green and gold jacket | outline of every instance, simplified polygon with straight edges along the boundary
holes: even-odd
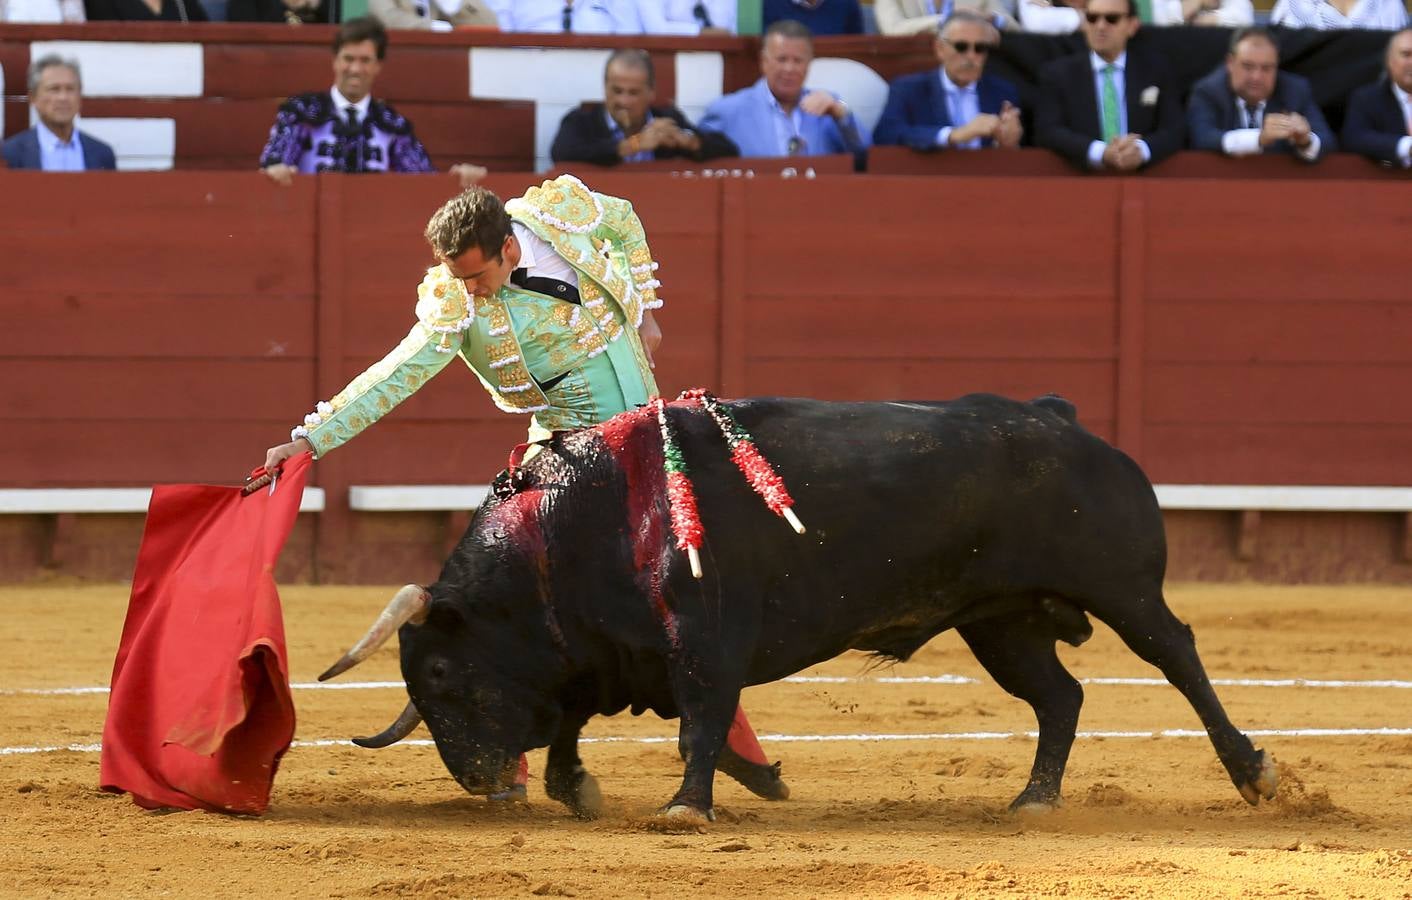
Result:
[[[472,297],[443,264],[429,269],[418,290],[417,321],[399,345],[326,402],[321,401],[291,436],[308,438],[318,458],[349,440],[419,389],[455,357],[460,357],[485,387],[498,407],[507,412],[532,414],[531,440],[551,432],[592,426],[647,401],[657,390],[637,329],[646,311],[660,306],[652,259],[640,221],[627,201],[591,191],[575,177],[565,174],[505,203],[511,217],[551,245],[578,274],[581,305],[507,284],[495,296]]]

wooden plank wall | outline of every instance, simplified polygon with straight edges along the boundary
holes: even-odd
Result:
[[[612,173],[592,176],[593,187],[632,199],[653,237],[666,303],[659,378],[664,394],[700,384],[728,395],[777,394],[849,399],[938,398],[981,389],[1026,398],[1053,390],[1074,399],[1087,426],[1133,453],[1157,482],[1412,485],[1404,451],[1412,440],[1412,302],[1403,228],[1412,193],[1409,183],[985,177],[821,176],[816,179],[709,179]],[[444,178],[318,176],[282,190],[255,173],[49,174],[8,171],[0,199],[0,375],[8,387],[0,396],[0,486],[127,486],[167,481],[237,482],[311,408],[398,341],[410,324],[414,288],[431,259],[419,235],[430,212],[455,190]],[[331,509],[319,519],[319,571],[326,577],[369,546],[371,524],[347,517],[345,488],[353,483],[483,483],[498,470],[526,423],[493,410],[470,374],[454,363],[444,375],[367,434],[315,468]],[[415,536],[417,560],[436,560],[444,536],[431,516]],[[503,175],[490,182],[503,196],[518,194],[535,176]],[[376,577],[350,562],[349,577]]]

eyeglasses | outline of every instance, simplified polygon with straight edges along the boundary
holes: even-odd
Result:
[[[790,137],[787,143],[787,153],[791,156],[801,155],[807,150],[807,142],[801,137],[797,135]]]
[[[1103,14],[1089,12],[1084,15],[1089,24],[1096,24],[1101,20],[1106,21],[1107,24],[1114,25],[1118,24],[1129,16],[1124,13],[1109,13]]]
[[[941,39],[959,53],[964,54],[974,51],[977,55],[986,55],[995,50],[998,45],[984,42],[954,41],[945,38]]]

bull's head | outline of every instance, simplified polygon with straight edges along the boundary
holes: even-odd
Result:
[[[546,660],[525,637],[524,616],[490,611],[440,583],[427,588],[409,584],[398,592],[367,633],[340,661],[319,677],[321,681],[342,673],[370,655],[396,631],[399,636],[402,670],[410,702],[395,722],[378,735],[353,740],[362,747],[385,747],[407,736],[424,719],[448,771],[470,793],[487,795],[510,787],[520,752],[549,744],[558,726],[559,708],[546,688],[554,682],[558,655]],[[520,596],[518,607],[534,609],[533,601]]]

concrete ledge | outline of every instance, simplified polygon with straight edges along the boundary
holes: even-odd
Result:
[[[149,488],[46,488],[18,489],[0,489],[0,514],[89,514],[146,513],[152,492]],[[321,512],[325,506],[324,490],[316,487],[305,488],[300,507],[300,512]]]
[[[349,490],[349,509],[361,511],[407,512],[412,511],[461,511],[477,509],[489,491],[489,485],[383,485],[379,486],[351,486]]]
[[[1199,510],[1324,511],[1384,512],[1412,512],[1412,487],[1332,486],[1166,485],[1154,485],[1159,503],[1162,509]]]

